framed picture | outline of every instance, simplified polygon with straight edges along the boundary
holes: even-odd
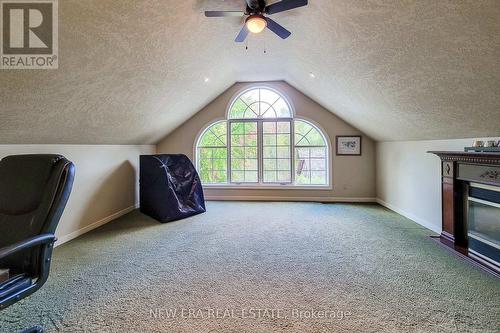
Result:
[[[336,136],[336,155],[348,155],[361,156],[361,148],[362,136]]]

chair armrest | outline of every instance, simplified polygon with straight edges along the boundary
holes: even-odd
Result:
[[[10,255],[19,251],[37,246],[43,244],[49,244],[55,242],[56,238],[54,234],[44,233],[46,234],[41,234],[31,238],[22,241],[2,248],[0,248],[0,259],[4,258]]]

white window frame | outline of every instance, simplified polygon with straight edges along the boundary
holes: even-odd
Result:
[[[329,138],[324,129],[315,122],[300,116],[296,116],[293,108],[287,97],[282,93],[272,88],[265,86],[252,86],[236,93],[232,98],[226,111],[226,118],[219,118],[205,125],[199,132],[195,141],[194,148],[195,164],[198,171],[200,159],[198,152],[198,145],[202,137],[211,126],[222,121],[226,121],[227,139],[226,150],[227,148],[227,183],[217,184],[203,184],[204,188],[225,189],[297,189],[320,190],[329,190],[333,189],[332,182],[333,178],[332,167],[332,158],[331,143]],[[295,148],[295,130],[294,126],[296,120],[306,122],[318,131],[322,136],[326,145],[326,163],[327,183],[315,185],[307,184],[295,184]],[[263,182],[263,166],[264,160],[263,155],[263,122],[290,122],[291,183],[275,183]],[[257,130],[258,176],[258,182],[252,183],[243,182],[239,183],[231,183],[231,123],[240,123],[242,122],[253,122],[257,123]],[[233,105],[240,96],[248,91],[261,88],[262,89],[268,89],[280,95],[289,107],[291,118],[256,118],[230,119],[229,114]],[[303,146],[305,147],[317,148],[320,146]]]

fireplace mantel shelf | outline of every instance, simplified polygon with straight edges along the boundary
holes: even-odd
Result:
[[[473,152],[451,151],[429,151],[428,153],[434,154],[440,157],[444,161],[454,161],[468,163],[487,164],[496,165],[500,165],[500,153],[484,152]]]

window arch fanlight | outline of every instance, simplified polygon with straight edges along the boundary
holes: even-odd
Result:
[[[294,118],[290,103],[278,92],[268,88],[258,87],[241,92],[231,103],[227,113],[227,119],[212,123],[201,132],[196,143],[196,165],[203,183],[217,185],[292,186],[328,186],[330,177],[328,140],[324,133],[316,126],[307,120]]]
[[[253,88],[240,93],[231,104],[228,114],[228,119],[244,119],[267,118],[291,118],[292,114],[290,106],[286,99],[277,92],[268,88]]]

